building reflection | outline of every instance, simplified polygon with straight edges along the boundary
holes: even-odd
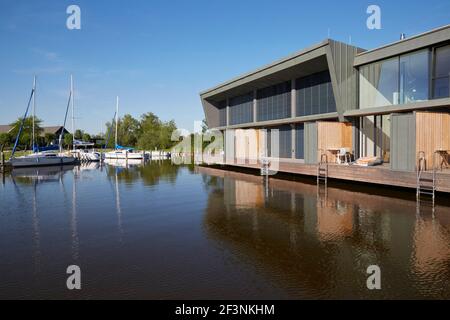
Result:
[[[427,222],[420,216],[416,216],[415,204],[413,200],[328,187],[327,192],[322,192],[312,183],[270,178],[268,193],[265,192],[262,177],[203,167],[196,170],[203,175],[208,187],[209,197],[204,219],[205,229],[209,237],[254,267],[258,272],[275,277],[280,285],[292,295],[301,298],[309,297],[322,298],[355,298],[374,297],[385,298],[427,296],[435,297],[437,291],[422,292],[420,286],[405,288],[415,278],[426,288],[437,276],[440,280],[442,296],[450,296],[450,289],[443,279],[450,279],[449,226],[444,219],[450,212],[448,207],[438,206],[436,211],[444,213]],[[374,264],[381,266],[388,275],[390,289],[376,295],[366,289],[367,267]]]
[[[448,220],[449,218],[447,213],[447,221],[439,221],[430,217],[426,217],[418,216],[414,228],[414,237],[412,257],[412,267],[414,271],[414,276],[417,281],[417,286],[419,290],[426,293],[427,291],[440,292],[441,298],[445,297],[446,292],[450,287],[448,274],[440,272],[446,267],[448,267],[450,260],[450,236]]]

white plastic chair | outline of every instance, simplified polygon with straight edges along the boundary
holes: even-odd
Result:
[[[338,162],[339,164],[343,163],[347,164],[347,163],[351,162],[349,150],[348,148],[341,148],[339,149],[338,158]]]

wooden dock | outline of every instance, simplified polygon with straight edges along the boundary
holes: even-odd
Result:
[[[416,172],[407,172],[390,170],[389,165],[384,165],[372,167],[365,167],[354,165],[343,165],[328,163],[328,178],[346,181],[352,181],[356,182],[390,186],[395,186],[407,188],[417,189],[417,176]],[[278,172],[283,173],[294,174],[317,177],[317,165],[312,165],[300,163],[296,161],[286,161],[280,160],[279,165]],[[450,169],[445,169],[436,172],[436,191],[441,192],[450,193]],[[249,163],[248,161],[237,162],[233,163],[228,163],[224,165],[259,170],[261,169],[261,164]],[[423,178],[432,179],[432,171],[423,172]]]

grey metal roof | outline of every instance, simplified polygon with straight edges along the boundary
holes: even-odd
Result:
[[[358,66],[373,62],[422,48],[450,40],[450,24],[444,26],[401,40],[370,50],[357,54],[354,61],[354,66]]]
[[[279,70],[285,64],[299,57],[303,56],[329,44],[330,39],[326,39],[320,43],[299,51],[286,57],[264,66],[255,70],[248,72],[216,86],[212,88],[203,91],[199,94],[205,98],[212,94],[213,92],[218,93],[229,89],[233,87],[241,85],[249,81],[257,79],[266,76]]]
[[[7,133],[11,131],[12,127],[13,126],[7,125],[0,125],[0,133]]]
[[[42,127],[43,131],[44,134],[49,133],[53,134],[57,133],[61,128],[62,130],[62,126],[50,126],[46,127]]]

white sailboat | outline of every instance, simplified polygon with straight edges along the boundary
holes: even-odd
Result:
[[[77,160],[71,156],[67,156],[61,153],[56,153],[53,148],[47,149],[49,148],[43,148],[42,150],[35,146],[35,127],[36,105],[36,78],[34,76],[33,87],[29,102],[18,133],[11,157],[10,162],[13,168],[26,167],[48,166],[59,165],[65,165],[74,164]],[[15,152],[19,141],[20,136],[22,132],[24,123],[26,119],[30,104],[32,98],[33,105],[33,128],[32,130],[33,154],[19,157],[14,157]]]
[[[85,149],[81,147],[85,145],[84,144],[80,144],[76,146],[76,149],[71,152],[73,155],[77,157],[80,161],[87,162],[99,162],[101,159],[101,153],[96,151],[92,149]]]
[[[142,153],[140,153],[134,152],[134,149],[132,148],[123,147],[118,145],[118,125],[119,103],[119,98],[118,96],[116,100],[115,131],[115,150],[107,153],[105,153],[105,159],[115,159],[138,160],[142,160],[144,157]]]
[[[101,160],[101,154],[92,149],[94,144],[76,140],[75,137],[75,123],[74,98],[73,79],[71,75],[71,95],[72,123],[73,140],[72,142],[73,148],[71,152],[72,155],[82,161],[89,162],[97,162]],[[91,149],[87,149],[90,147]]]

